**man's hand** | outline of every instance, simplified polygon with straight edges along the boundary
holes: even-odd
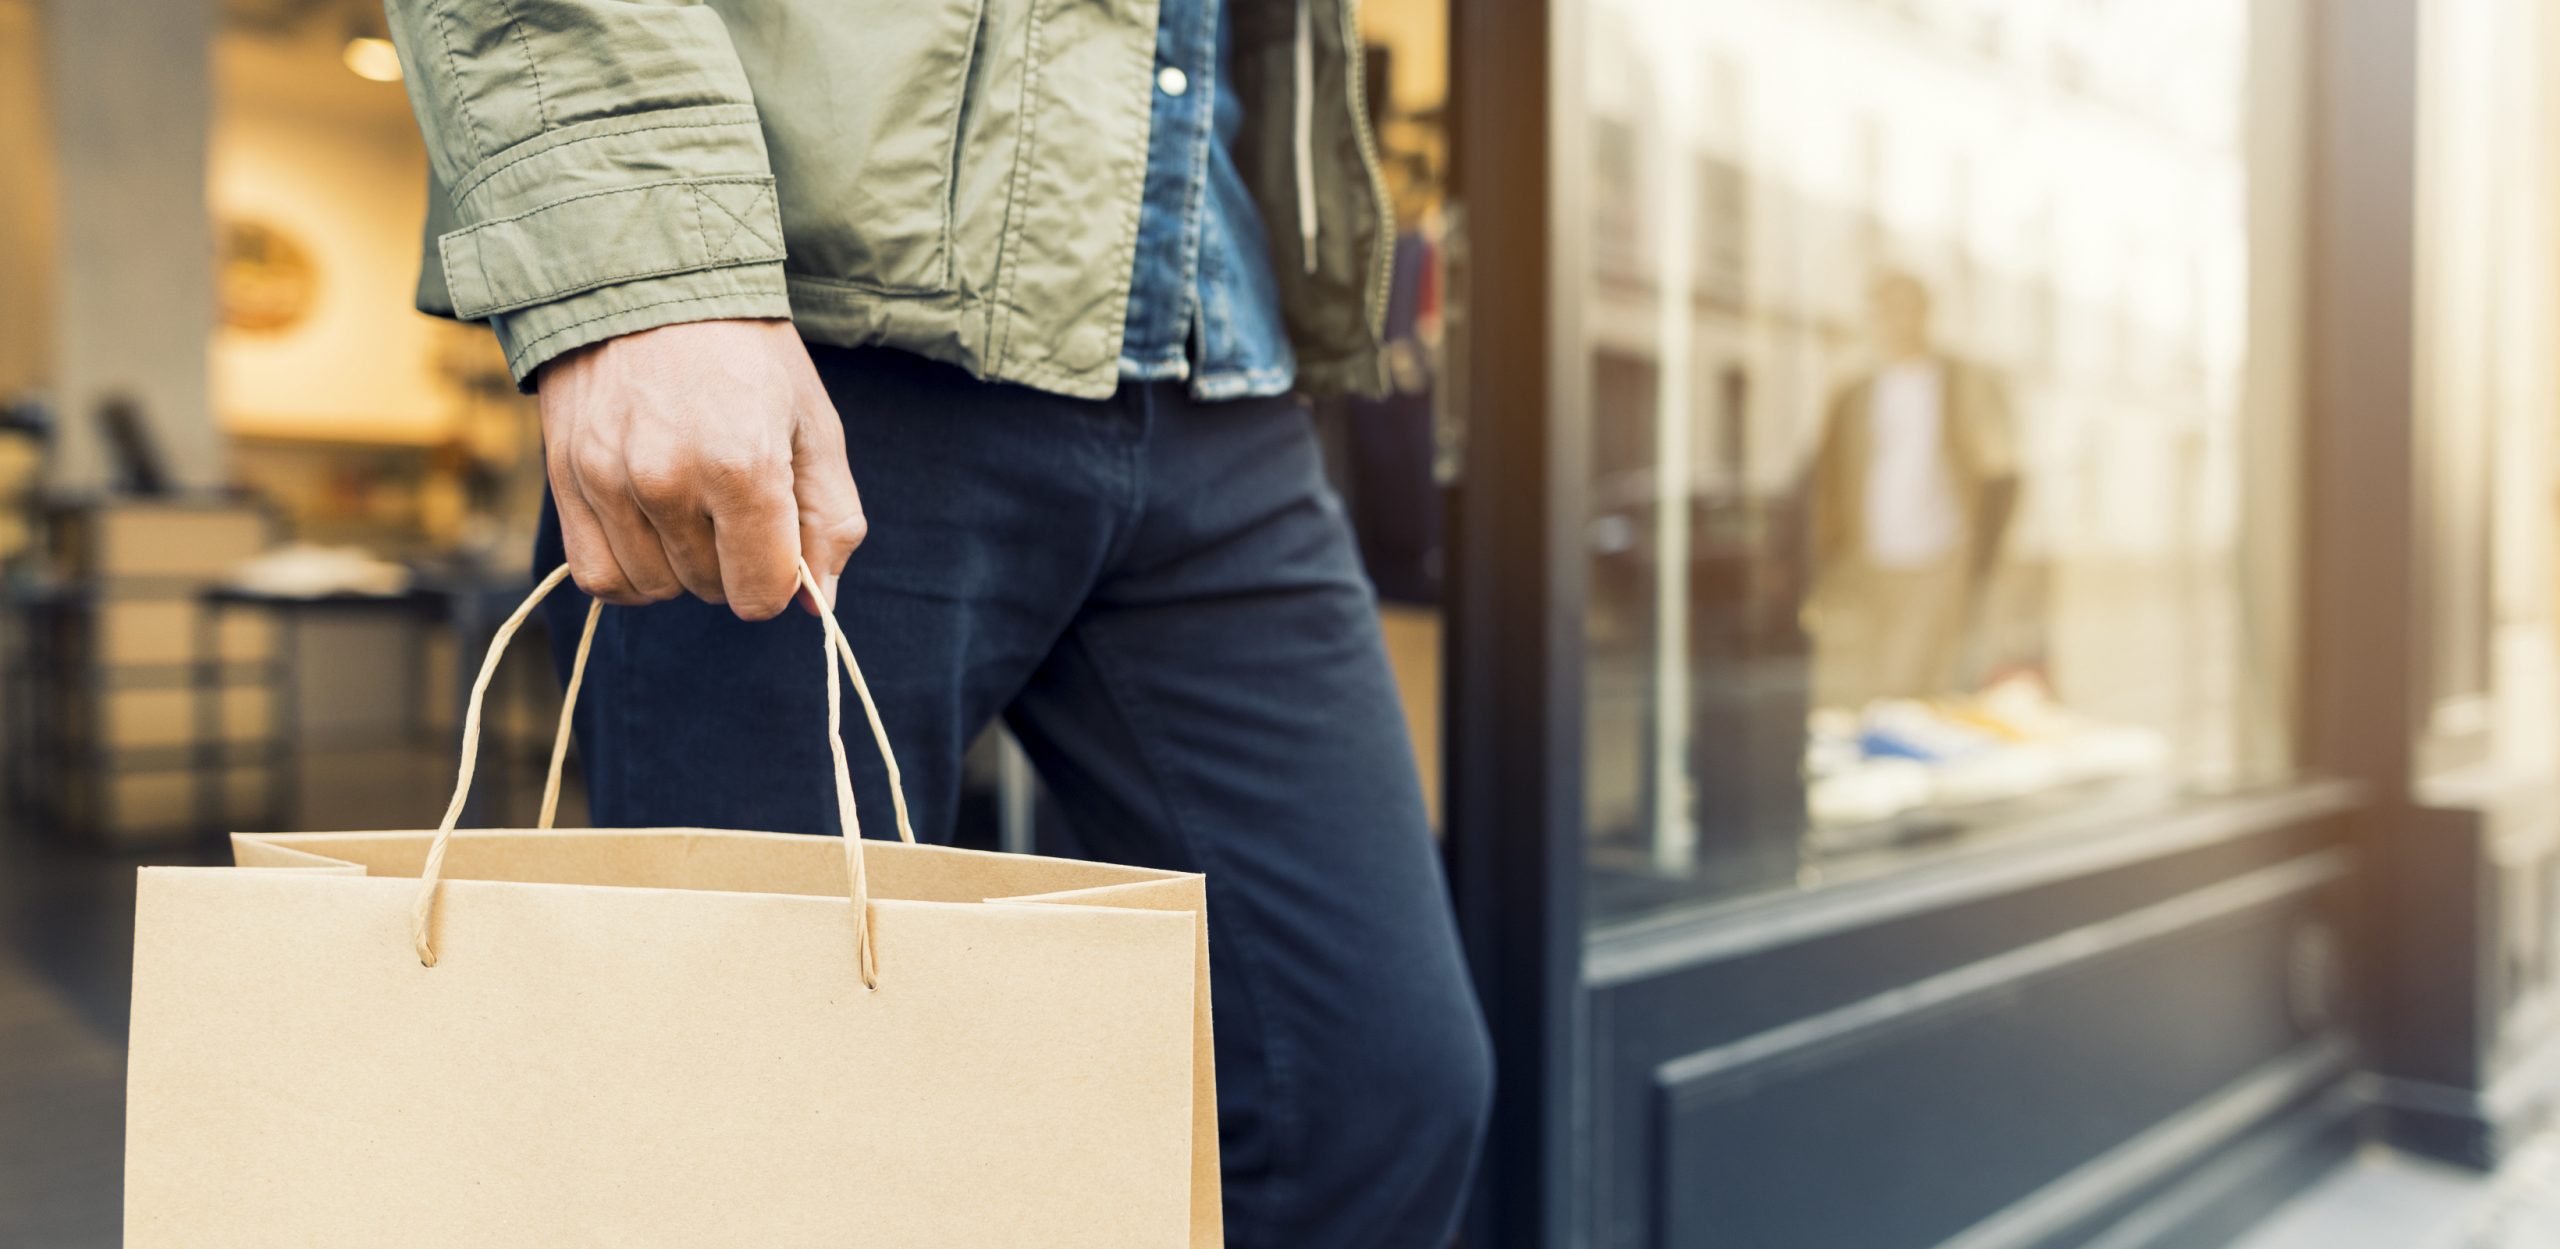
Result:
[[[632,605],[665,600],[687,591],[752,621],[771,618],[796,596],[796,559],[804,556],[832,599],[838,574],[867,531],[837,414],[793,325],[782,320],[726,320],[676,324],[601,341],[548,361],[539,373],[539,399],[548,469],[572,575],[582,590],[609,603]]]

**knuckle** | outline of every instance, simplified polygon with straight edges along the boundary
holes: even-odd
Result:
[[[705,493],[724,499],[747,499],[762,493],[775,478],[776,461],[767,456],[749,454],[745,455],[722,455],[707,457],[699,467]]]
[[[577,481],[589,484],[609,481],[619,473],[619,460],[610,447],[594,441],[581,440],[560,455]]]
[[[633,588],[617,569],[599,567],[593,563],[572,560],[572,577],[580,590],[590,596],[611,602],[626,601],[635,597]]]
[[[621,602],[632,605],[664,601],[682,593],[684,588],[665,567],[643,566],[619,566],[614,576],[622,596]]]
[[[718,567],[712,566],[691,568],[685,571],[682,578],[692,594],[703,601],[715,604],[725,603],[728,599]]]
[[[661,460],[631,466],[627,484],[632,496],[644,506],[653,509],[672,509],[684,505],[692,494],[692,483],[682,469]]]
[[[663,602],[683,594],[685,588],[670,570],[660,567],[641,570],[626,570],[626,580],[635,599],[647,602]]]

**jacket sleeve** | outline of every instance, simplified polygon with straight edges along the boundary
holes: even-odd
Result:
[[[544,361],[589,342],[676,322],[736,317],[788,317],[782,234],[772,174],[746,76],[719,14],[691,0],[387,0],[387,13],[431,163],[430,247],[418,291],[422,309],[493,324],[516,380],[524,384]]]

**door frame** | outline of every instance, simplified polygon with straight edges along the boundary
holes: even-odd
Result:
[[[1560,266],[1553,176],[1552,67],[1566,61],[1551,46],[1550,0],[1452,0],[1450,30],[1452,181],[1462,219],[1451,257],[1451,340],[1457,347],[1453,409],[1462,412],[1457,478],[1449,494],[1446,728],[1448,854],[1455,904],[1498,1056],[1495,1110],[1467,1224],[1470,1249],[1573,1244],[1579,1224],[1576,1142],[1585,1036],[1583,983],[1581,501],[1584,454],[1578,427],[1553,415],[1573,410],[1553,344],[1573,340],[1556,321],[1573,313],[1554,297]]]

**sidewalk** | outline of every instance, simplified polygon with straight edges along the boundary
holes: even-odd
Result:
[[[0,1245],[45,1249],[111,1249],[119,1243],[126,972],[130,958],[132,866],[118,861],[88,862],[9,843],[0,829]]]
[[[2560,1244],[2560,1129],[2526,1143],[2498,1173],[2488,1176],[2379,1149],[2369,1151],[2283,1207],[2230,1249],[2552,1249]]]

